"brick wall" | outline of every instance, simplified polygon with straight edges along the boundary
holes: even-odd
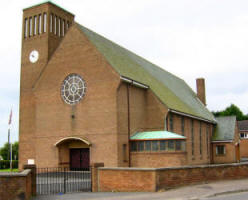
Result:
[[[221,142],[219,143],[213,143],[213,159],[214,163],[233,163],[237,161],[236,159],[235,150],[235,144],[233,142],[227,143]],[[219,145],[224,145],[225,147],[225,152],[227,152],[223,155],[217,155],[216,152],[216,146]]]
[[[0,173],[0,199],[3,200],[11,200],[15,199],[19,200],[29,200],[31,196],[32,192],[32,183],[31,170],[27,169],[29,170],[24,170],[23,172],[19,173]]]
[[[161,168],[98,168],[98,191],[104,192],[111,191],[122,191],[128,192],[132,191],[147,192],[152,192],[157,191],[161,189],[167,189],[180,186],[212,181],[232,179],[239,179],[248,177],[248,163],[236,163],[232,164],[207,165],[191,166],[183,167]]]
[[[236,179],[247,178],[248,176],[248,163],[244,163],[240,164],[235,163],[235,164],[206,165],[190,167],[169,168],[165,169],[158,169],[157,172],[157,190],[162,189],[166,189],[179,186],[192,184],[204,182],[221,180]]]
[[[134,168],[136,169],[128,168],[109,168],[107,169],[100,169],[98,172],[98,191],[101,192],[113,191],[124,192],[134,192],[147,191],[151,192],[156,191],[155,184],[156,181],[155,172],[153,169],[149,170],[150,169],[142,169]]]
[[[186,153],[187,152],[132,152],[131,155],[131,166],[134,167],[150,167],[155,168],[162,167],[183,166],[187,164]]]

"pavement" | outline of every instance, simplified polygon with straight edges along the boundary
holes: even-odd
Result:
[[[90,192],[80,193],[62,194],[45,196],[42,195],[32,198],[32,200],[203,200],[211,198],[216,196],[244,192],[248,192],[248,179],[243,179],[239,180],[235,180],[221,181],[201,184],[195,185],[186,186],[174,189],[166,190],[162,190],[158,192],[147,193],[143,192],[137,192],[133,193],[127,192],[104,192],[92,193]]]

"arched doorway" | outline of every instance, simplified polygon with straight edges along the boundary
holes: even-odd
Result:
[[[67,137],[58,141],[55,145],[58,149],[59,160],[58,158],[59,164],[58,162],[59,167],[67,167],[74,171],[82,171],[89,170],[90,164],[90,148],[91,144],[87,140],[77,137]]]

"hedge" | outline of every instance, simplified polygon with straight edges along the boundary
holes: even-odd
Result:
[[[8,160],[0,160],[0,169],[9,169],[10,167],[10,161]],[[18,168],[18,160],[12,160],[12,166],[13,170],[14,168]]]

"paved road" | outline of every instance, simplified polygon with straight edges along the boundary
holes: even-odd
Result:
[[[214,197],[205,197],[199,198],[195,196],[196,197],[191,197],[187,198],[175,196],[176,197],[165,197],[167,196],[164,191],[162,195],[157,193],[96,193],[98,194],[86,193],[82,194],[82,193],[67,194],[63,195],[43,196],[40,196],[34,199],[37,200],[107,200],[111,199],[118,200],[247,200],[248,198],[248,192],[244,192],[231,194],[221,195]]]
[[[210,198],[206,198],[206,200],[247,200],[248,198],[248,192],[242,192],[240,193],[235,193],[231,194],[221,195],[214,197]]]

